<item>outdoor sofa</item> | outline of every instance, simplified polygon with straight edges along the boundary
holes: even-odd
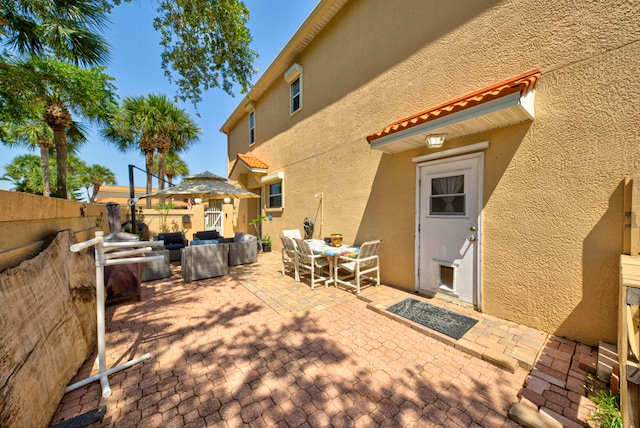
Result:
[[[223,276],[228,273],[228,248],[226,244],[197,244],[193,245],[193,242],[199,242],[193,240],[191,246],[182,249],[181,268],[181,275],[186,283],[201,279]]]
[[[240,232],[236,232],[233,238],[204,239],[195,239],[191,241],[191,246],[214,245],[224,244],[228,249],[228,266],[234,266],[244,264],[248,264],[257,262],[258,243],[257,237]],[[205,236],[198,232],[198,237]]]
[[[211,230],[207,231],[200,231],[193,234],[193,240],[214,240],[221,239],[222,237],[217,230]]]
[[[228,245],[229,249],[229,261],[228,259],[229,266],[234,266],[244,264],[257,263],[258,241],[256,236],[251,235],[240,232],[236,232],[233,238],[224,238],[220,240],[220,242]]]
[[[170,251],[161,247],[153,247],[152,251],[144,254],[145,257],[159,256],[160,255],[165,257],[161,260],[157,260],[150,262],[143,263],[142,278],[142,282],[150,281],[160,279],[171,277],[170,264]]]
[[[155,240],[160,240],[164,241],[164,248],[170,251],[170,261],[174,261],[181,260],[181,250],[188,246],[188,241],[181,232],[172,232],[170,233],[159,233]]]

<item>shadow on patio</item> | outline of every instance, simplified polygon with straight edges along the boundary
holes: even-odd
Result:
[[[519,426],[506,418],[508,409],[514,402],[528,372],[518,368],[514,374],[472,357],[368,309],[367,304],[350,293],[332,287],[310,290],[309,286],[279,272],[279,254],[261,254],[257,264],[232,268],[229,276],[185,284],[174,267],[173,277],[142,284],[142,302],[107,308],[107,366],[111,367],[150,351],[151,359],[110,376],[113,395],[103,399],[97,382],[65,395],[51,423],[74,417],[104,404],[108,407],[102,426],[195,426],[231,425],[274,426],[370,426],[374,425],[469,426]],[[83,366],[73,382],[88,376],[95,368],[92,357]]]

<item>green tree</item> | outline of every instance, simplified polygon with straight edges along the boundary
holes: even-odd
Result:
[[[84,196],[82,190],[84,187],[82,179],[82,172],[90,167],[85,162],[73,153],[69,152],[67,159],[67,169],[69,176],[66,198],[73,200],[84,200]]]
[[[104,37],[99,34],[107,22],[108,5],[102,0],[3,0],[0,4],[0,22],[2,29],[0,40],[5,48],[21,54],[36,55],[52,55],[62,60],[81,65],[97,65],[105,62],[110,48]]]
[[[167,178],[168,185],[171,186],[174,177],[179,176],[185,176],[189,174],[189,169],[185,161],[177,154],[171,151],[167,151],[165,159],[165,174]],[[158,171],[157,155],[154,155],[154,171],[157,175]]]
[[[46,77],[35,87],[38,89],[28,94],[33,105],[37,106],[45,123],[52,129],[56,151],[57,167],[57,178],[56,197],[67,198],[67,160],[68,152],[67,131],[74,123],[69,109],[89,120],[98,123],[105,122],[117,107],[116,89],[111,82],[113,78],[104,73],[104,67],[96,67],[85,69],[50,58],[39,58],[33,57],[18,64],[22,68]]]
[[[153,155],[157,150],[158,176],[158,185],[159,189],[164,189],[165,161],[165,155],[168,151],[179,152],[198,140],[200,131],[190,115],[176,105],[164,95],[151,94],[147,96],[125,98],[118,114],[114,115],[111,122],[103,129],[102,134],[105,139],[112,142],[121,150],[139,149],[144,153],[147,176],[146,191],[151,194],[152,188],[152,173],[154,169]],[[151,208],[151,201],[147,198],[147,208]]]
[[[103,36],[99,35],[106,21],[110,7],[102,0],[2,0],[0,4],[0,121],[18,123],[34,115],[34,109],[33,98],[40,90],[48,76],[33,69],[26,69],[21,66],[21,61],[31,56],[54,57],[61,61],[83,66],[94,65],[106,62],[109,50],[109,46]]]
[[[93,165],[89,166],[81,159],[72,153],[68,155],[68,170],[73,173],[70,177],[68,195],[68,199],[79,200],[85,199],[81,194],[83,188],[93,187],[92,196],[87,192],[87,201],[93,202],[102,184],[115,184],[115,176],[112,171],[102,165]],[[40,165],[40,157],[32,154],[28,154],[15,157],[6,168],[6,174],[0,179],[11,182],[13,186],[12,190],[35,194],[42,194],[43,188],[43,177]],[[55,180],[57,173],[55,167],[50,170],[51,180]]]
[[[252,38],[246,25],[249,19],[249,10],[241,0],[163,0],[158,3],[154,20],[154,28],[161,33],[161,65],[170,82],[174,81],[178,88],[176,98],[184,101],[189,100],[196,106],[201,100],[203,91],[219,87],[231,95],[235,82],[239,85],[243,93],[249,89],[256,70],[252,63],[258,55],[250,46]],[[108,13],[123,0],[3,0],[0,4],[0,42],[4,48],[0,55],[0,68],[7,67],[6,57],[11,51],[19,54],[54,55],[64,61],[84,65],[95,65],[104,63],[109,50],[107,43],[99,33],[106,24]]]
[[[94,203],[101,186],[104,185],[116,184],[115,174],[108,168],[98,164],[93,164],[82,169],[78,175],[80,180],[86,191],[87,200],[91,203]],[[91,187],[91,193],[89,190]]]
[[[50,196],[51,183],[50,174],[50,152],[54,146],[52,129],[40,118],[37,118],[22,124],[4,124],[0,136],[3,142],[9,146],[20,146],[32,149],[39,148],[40,154],[42,174],[42,195],[46,197]],[[77,146],[86,141],[86,130],[79,124],[74,121],[66,133],[69,140],[70,152],[75,152]]]
[[[43,185],[42,180],[42,172],[40,164],[40,157],[33,154],[26,154],[14,158],[10,164],[5,167],[6,172],[2,180],[11,182],[13,186],[11,190],[27,193],[38,194],[42,194]]]
[[[53,147],[53,131],[43,122],[38,120],[16,125],[8,124],[4,126],[3,140],[7,145],[12,146],[39,147],[42,179],[43,186],[42,195],[46,197],[50,197],[50,177],[49,154],[49,149]]]
[[[161,65],[169,81],[175,80],[178,90],[178,98],[183,101],[190,100],[195,106],[201,100],[202,92],[213,88],[220,87],[231,96],[234,82],[239,84],[243,93],[248,91],[251,85],[251,79],[257,70],[252,66],[257,53],[249,48],[252,38],[246,26],[249,19],[249,10],[241,0],[164,0],[159,3],[153,27],[161,33],[161,44],[164,48]],[[176,80],[173,76],[173,70],[180,76]]]

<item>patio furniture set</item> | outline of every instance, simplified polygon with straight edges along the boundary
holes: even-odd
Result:
[[[299,230],[284,230],[280,238],[282,242],[282,272],[284,276],[287,270],[293,270],[295,281],[300,281],[300,275],[309,275],[311,288],[314,289],[316,284],[324,282],[326,288],[332,282],[337,288],[338,284],[355,289],[356,294],[360,294],[362,281],[366,279],[373,280],[376,286],[380,285],[379,255],[377,253],[381,240],[368,241],[359,246],[352,246],[340,244],[332,245],[327,240],[307,239],[302,239]]]
[[[229,266],[253,263],[257,261],[257,249],[258,242],[255,236],[240,232],[236,232],[233,238],[222,238],[217,231],[202,231],[194,234],[194,240],[188,242],[180,232],[168,233],[162,233],[155,237],[157,241],[164,240],[164,246],[153,252],[155,256],[159,252],[165,255],[164,259],[145,264],[143,271],[142,282],[164,278],[171,276],[169,265],[171,261],[181,260],[181,274],[186,283],[196,280],[227,275]]]

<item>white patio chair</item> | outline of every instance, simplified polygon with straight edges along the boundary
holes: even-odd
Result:
[[[281,251],[282,255],[282,274],[285,275],[285,270],[288,268],[293,269],[294,273],[294,277],[296,281],[299,281],[299,277],[295,262],[296,252],[296,244],[293,238],[285,236],[280,236],[283,246]]]
[[[380,286],[379,258],[377,251],[381,240],[366,241],[360,246],[360,250],[357,257],[337,256],[334,265],[334,280],[337,287],[337,283],[356,289],[356,294],[360,294],[361,283],[363,279],[375,279],[375,286]],[[340,277],[339,274],[340,269],[347,271],[347,275]],[[345,281],[352,278],[353,282]]]
[[[315,255],[307,242],[301,239],[294,238],[297,247],[296,252],[295,263],[299,281],[303,271],[308,272],[310,276],[311,289],[314,289],[316,283],[324,281],[325,283],[325,289],[328,285],[329,277],[322,275],[322,270],[328,266],[329,262],[327,258],[321,255]]]
[[[284,236],[296,239],[300,239],[302,238],[301,233],[299,229],[293,229],[291,230],[284,230],[282,231]]]

